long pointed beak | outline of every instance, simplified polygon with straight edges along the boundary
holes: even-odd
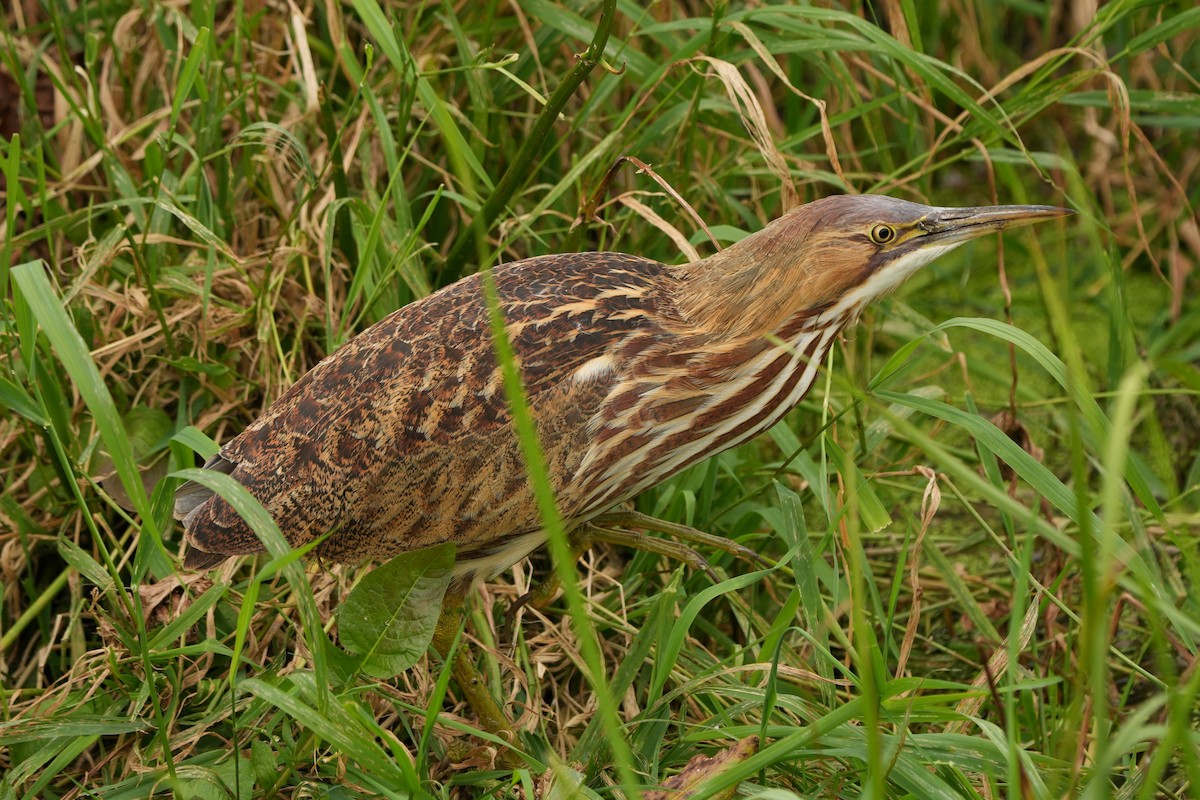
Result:
[[[1007,205],[1001,206],[958,208],[937,208],[917,225],[925,232],[914,240],[920,247],[958,244],[991,232],[1074,214],[1072,210],[1058,207],[1035,205]]]

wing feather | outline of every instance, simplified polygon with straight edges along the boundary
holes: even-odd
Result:
[[[340,561],[385,556],[447,540],[469,550],[537,529],[537,516],[494,354],[480,279],[473,275],[385,318],[314,367],[206,465],[229,473],[262,502],[294,546],[333,530],[319,548],[321,555]],[[526,393],[552,473],[563,490],[584,452],[591,417],[618,376],[600,371],[581,382],[570,379],[584,363],[614,351],[630,335],[645,334],[657,326],[659,289],[671,274],[663,264],[631,256],[593,253],[533,258],[495,269],[497,287]],[[225,556],[261,551],[257,539],[229,504],[194,484],[185,484],[177,494],[176,509],[205,566]]]

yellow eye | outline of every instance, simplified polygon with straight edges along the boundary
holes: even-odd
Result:
[[[896,236],[896,232],[894,228],[884,224],[879,224],[872,227],[869,234],[872,241],[877,244],[881,245],[886,244],[894,240]]]

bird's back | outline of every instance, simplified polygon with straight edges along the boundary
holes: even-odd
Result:
[[[381,558],[444,541],[456,542],[461,553],[485,553],[540,527],[497,363],[480,278],[472,276],[390,315],[313,368],[205,466],[230,473],[265,506],[294,547],[332,530],[317,552],[336,561]],[[570,504],[570,485],[588,448],[588,426],[618,375],[585,367],[634,333],[654,339],[660,331],[660,299],[674,276],[659,262],[619,254],[593,253],[532,258],[495,269],[497,288],[529,403],[560,502]],[[230,555],[261,551],[258,540],[228,503],[195,484],[188,484],[177,495],[176,515],[183,519],[192,546],[187,563],[206,567]]]

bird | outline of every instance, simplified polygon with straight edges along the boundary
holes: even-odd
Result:
[[[589,252],[537,256],[493,267],[495,287],[559,511],[569,529],[576,529],[695,463],[750,440],[777,423],[803,400],[836,338],[872,302],[890,293],[932,260],[983,234],[1070,214],[1069,209],[1037,205],[936,207],[882,195],[833,195],[801,205],[709,257],[675,266],[620,252]],[[379,560],[444,542],[455,544],[455,576],[464,581],[495,575],[545,544],[546,535],[528,476],[495,351],[481,276],[477,272],[392,313],[319,362],[203,466],[230,475],[263,504],[294,548],[325,537],[313,550],[320,558],[343,563]],[[187,568],[209,569],[231,557],[262,552],[264,546],[229,503],[198,482],[179,487],[173,511],[185,528]]]

